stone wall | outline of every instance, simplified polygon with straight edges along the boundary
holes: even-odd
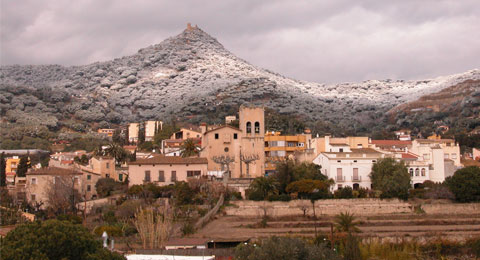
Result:
[[[399,213],[409,213],[413,212],[413,206],[409,203],[394,199],[392,200],[368,199],[332,199],[330,200],[320,200],[315,202],[315,211],[317,216],[322,215],[335,215],[344,212],[354,213],[356,215],[373,215]],[[274,202],[252,201],[238,201],[232,202],[235,206],[226,208],[226,215],[247,216],[253,217],[263,215],[265,207],[269,216],[275,217],[288,216],[303,215],[304,210],[308,216],[313,215],[313,210],[312,203],[308,200],[293,200],[289,202]]]
[[[315,202],[315,211],[317,216],[324,215],[336,215],[342,212],[349,212],[359,216],[390,214],[414,213],[414,205],[397,199],[386,200],[374,199],[332,199],[330,200],[320,200]],[[289,202],[277,202],[247,201],[238,201],[230,202],[235,205],[226,208],[226,214],[234,216],[255,217],[263,216],[265,207],[266,208],[268,216],[275,217],[304,215],[304,209],[307,216],[312,216],[313,212],[312,203],[308,200],[293,200]],[[452,203],[442,203],[440,204],[426,204],[420,205],[426,214],[480,214],[480,203],[470,203],[466,204]]]

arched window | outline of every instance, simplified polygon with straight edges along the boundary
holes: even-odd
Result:
[[[421,170],[421,176],[426,176],[426,170],[427,169],[423,168]]]
[[[260,123],[259,122],[255,122],[255,133],[260,133]]]
[[[409,172],[411,176],[412,177],[413,177],[413,173],[414,171],[412,167],[411,169],[410,167]]]
[[[415,176],[419,176],[420,171],[419,168],[416,168],[415,171]]]
[[[251,122],[247,122],[246,127],[246,133],[251,133]]]

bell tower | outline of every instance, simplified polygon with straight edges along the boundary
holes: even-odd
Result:
[[[239,127],[242,132],[241,145],[241,173],[242,177],[250,177],[248,178],[263,176],[264,174],[265,155],[264,148],[265,125],[264,114],[264,107],[249,106],[241,105],[239,111]]]

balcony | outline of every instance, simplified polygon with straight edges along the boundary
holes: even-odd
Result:
[[[361,182],[362,180],[361,176],[352,176],[352,181],[355,182]]]
[[[345,182],[345,176],[336,176],[335,179],[336,182]]]

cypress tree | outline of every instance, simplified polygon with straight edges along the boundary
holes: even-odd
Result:
[[[20,160],[17,170],[17,177],[25,177],[29,167],[29,161],[28,156],[25,155],[21,157]]]
[[[0,187],[5,187],[6,185],[6,165],[5,154],[3,151],[2,154],[0,156]]]

